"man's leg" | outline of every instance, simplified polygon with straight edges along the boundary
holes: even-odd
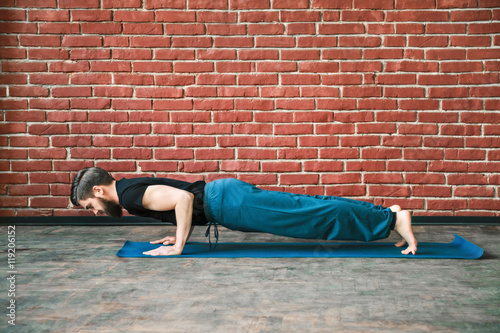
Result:
[[[280,192],[262,190],[252,185],[233,179],[227,179],[207,184],[209,196],[217,199],[208,199],[212,210],[217,217],[216,221],[233,230],[264,232],[291,237],[302,238],[354,240],[369,241],[388,237],[392,225],[396,225],[395,216],[391,210],[368,203],[347,199],[320,196],[316,197]]]

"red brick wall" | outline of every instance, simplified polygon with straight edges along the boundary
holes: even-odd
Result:
[[[1,71],[0,76],[1,115],[0,166],[0,215],[7,216],[83,214],[72,209],[68,198],[70,178],[81,167],[98,166],[113,171],[116,177],[143,174],[193,180],[232,176],[269,188],[302,193],[347,196],[389,205],[397,203],[419,215],[499,215],[500,153],[500,85],[500,3],[494,0],[99,0],[3,0],[0,4]]]

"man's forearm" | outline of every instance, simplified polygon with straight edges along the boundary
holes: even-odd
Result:
[[[192,221],[193,201],[193,197],[191,194],[187,194],[175,207],[175,211],[177,222],[176,238],[175,247],[182,250],[192,232]]]

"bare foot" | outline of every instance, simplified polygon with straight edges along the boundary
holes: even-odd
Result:
[[[396,243],[395,246],[400,247],[404,246],[407,242],[408,247],[404,250],[400,252],[405,255],[410,253],[415,254],[417,250],[417,242],[413,233],[411,223],[411,212],[404,210],[397,212],[397,217],[396,224],[394,229],[402,238],[402,240]]]

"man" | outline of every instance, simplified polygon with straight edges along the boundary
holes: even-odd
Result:
[[[151,242],[153,244],[174,245],[161,247],[144,253],[150,255],[180,255],[195,225],[213,224],[218,223],[230,229],[250,232],[265,232],[288,237],[333,240],[355,240],[370,241],[388,237],[391,230],[395,230],[403,239],[394,245],[401,247],[407,243],[408,247],[400,252],[404,254],[415,253],[418,246],[411,227],[411,213],[396,205],[388,208],[361,201],[329,196],[312,196],[273,191],[266,191],[236,179],[222,179],[207,183],[203,181],[191,183],[165,178],[139,178],[115,180],[109,173],[102,169],[94,167],[83,169],[76,174],[71,188],[71,200],[73,204],[91,210],[96,214],[103,213],[113,217],[121,217],[123,207],[132,215],[151,217],[162,221],[176,223],[176,237],[170,236]]]

